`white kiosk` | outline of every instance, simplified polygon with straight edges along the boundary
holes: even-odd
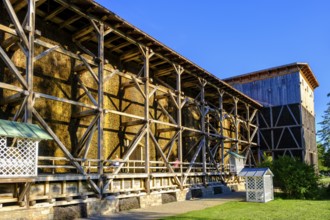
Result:
[[[264,203],[270,201],[274,199],[273,186],[273,174],[269,168],[244,168],[238,175],[238,176],[245,177],[246,185],[246,201],[251,202],[262,202]]]
[[[0,120],[0,178],[10,178],[17,177],[32,178],[37,176],[38,148],[38,144],[40,140],[51,140],[53,139],[46,131],[42,129],[37,125],[33,124],[16,122],[4,120]]]

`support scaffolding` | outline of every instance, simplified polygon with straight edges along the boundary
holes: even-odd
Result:
[[[213,184],[223,184],[229,176],[228,150],[243,154],[247,159],[247,165],[252,166],[256,163],[257,137],[256,113],[261,105],[231,87],[196,65],[92,1],[76,1],[60,0],[48,1],[2,0],[1,10],[6,12],[0,20],[0,56],[3,61],[0,65],[1,117],[9,120],[39,123],[53,138],[55,143],[47,142],[40,146],[37,183],[25,184],[23,193],[42,191],[42,193],[30,194],[31,205],[46,198],[51,202],[65,198],[69,201],[91,197],[122,193],[140,195],[161,189],[166,192],[188,188]],[[0,204],[22,201],[14,192],[10,200],[0,199]],[[61,192],[51,191],[60,186]],[[23,56],[26,62],[22,65]]]

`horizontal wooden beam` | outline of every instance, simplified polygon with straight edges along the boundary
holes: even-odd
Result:
[[[159,133],[161,133],[170,132],[176,131],[180,128],[171,127],[169,128],[163,128],[155,130]]]
[[[144,120],[134,120],[136,121],[122,122],[120,126],[123,127],[135,126],[138,125],[144,124],[147,122]]]
[[[132,44],[131,42],[126,42],[122,43],[118,45],[111,47],[109,48],[114,51],[119,50],[120,50],[120,49]]]
[[[98,107],[94,105],[91,105],[75,101],[67,99],[57,97],[45,94],[39,93],[35,93],[35,97],[38,98],[44,98],[56,101],[63,102],[65,103],[74,105],[88,108],[93,109],[98,109]]]
[[[22,92],[24,91],[28,92],[28,91],[16,86],[9,84],[1,82],[0,83],[0,88],[6,89],[9,90],[18,92]]]
[[[97,110],[87,110],[85,111],[74,113],[72,114],[72,118],[79,118],[91,116],[94,116],[100,112]]]
[[[72,17],[61,23],[59,28],[61,29],[66,26],[69,25],[82,18],[82,16],[80,15],[75,14],[75,15],[72,16]]]
[[[43,18],[45,22],[46,21],[51,19],[66,9],[66,7],[61,6],[59,7],[52,12],[47,15],[47,16]]]
[[[81,29],[72,35],[73,42],[74,41],[79,41],[79,37],[80,38],[94,31],[94,27],[91,25],[89,26],[88,26],[84,28]]]
[[[123,61],[127,60],[133,57],[135,57],[141,55],[141,54],[140,50],[136,49],[133,50],[129,52],[126,52],[126,53],[120,56],[120,60]]]

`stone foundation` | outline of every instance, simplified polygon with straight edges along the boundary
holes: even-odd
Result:
[[[43,204],[41,203],[29,208],[20,208],[14,209],[11,207],[10,209],[5,207],[0,210],[0,219],[23,220],[51,220],[62,219],[60,220],[79,218],[102,215],[109,215],[120,211],[129,209],[130,207],[135,208],[143,208],[161,205],[164,203],[164,198],[163,193],[170,194],[172,198],[170,202],[173,202],[174,198],[178,201],[190,200],[194,190],[198,190],[202,197],[208,197],[214,195],[214,194],[227,193],[231,191],[229,187],[220,185],[214,186],[202,187],[180,190],[162,192],[162,191],[152,193],[148,195],[143,195],[131,197],[127,196],[123,197],[117,196],[109,196],[103,199],[87,199],[82,202],[76,201],[76,204],[71,203],[65,204],[51,204],[47,203]]]
[[[15,209],[17,210],[0,211],[0,219],[3,220],[9,220],[7,219],[14,220],[53,220],[54,218],[54,208],[52,207],[40,207],[36,208],[31,208],[27,209],[25,208]]]
[[[245,191],[245,183],[241,183],[237,184],[234,184],[229,186],[232,191]]]

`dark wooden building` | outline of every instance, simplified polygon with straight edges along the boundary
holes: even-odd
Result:
[[[304,63],[294,63],[267,69],[229,78],[224,80],[235,88],[259,102],[264,106],[260,111],[258,117],[259,129],[259,142],[261,151],[271,155],[275,158],[281,155],[287,155],[298,158],[310,164],[317,165],[317,152],[315,126],[314,95],[314,90],[319,84],[308,64]]]

